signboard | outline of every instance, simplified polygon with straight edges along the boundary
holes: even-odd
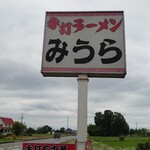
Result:
[[[41,73],[45,76],[50,76],[75,77],[81,74],[86,74],[90,77],[115,77],[123,78],[126,74],[125,44],[124,25],[124,16],[123,11],[106,11],[102,12],[46,12],[45,25],[44,39],[43,48],[42,62]]]
[[[22,150],[76,150],[76,144],[56,144],[42,143],[23,143],[23,147]]]
[[[87,141],[85,146],[85,150],[92,150],[92,141]]]

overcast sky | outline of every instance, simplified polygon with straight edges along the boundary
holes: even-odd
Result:
[[[0,116],[5,117],[11,117],[15,121],[20,121],[21,115],[22,113],[24,117],[23,120],[28,127],[33,127],[35,128],[44,125],[48,125],[55,129],[59,129],[63,127],[67,128],[67,116],[69,119],[68,126],[73,129],[77,129],[77,109],[78,87],[77,78],[48,77],[46,78],[40,73],[41,67],[43,40],[45,16],[45,11],[100,11],[123,10],[125,18],[126,51],[127,67],[127,74],[124,79],[96,78],[89,79],[88,88],[88,123],[94,123],[94,116],[96,112],[103,112],[107,109],[111,110],[114,112],[120,112],[125,118],[131,128],[136,128],[136,122],[137,124],[137,128],[145,128],[150,129],[150,50],[149,46],[150,40],[150,0],[128,0],[124,1],[118,0],[56,0],[5,0],[0,2],[0,83]]]

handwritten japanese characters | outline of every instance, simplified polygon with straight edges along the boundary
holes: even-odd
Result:
[[[105,19],[102,21],[98,21],[98,23],[90,23],[86,24],[84,23],[84,19],[81,19],[81,18],[73,20],[73,22],[61,22],[58,18],[54,17],[50,17],[49,21],[48,19],[47,25],[50,29],[55,30],[56,30],[57,26],[59,29],[59,31],[61,35],[66,34],[66,35],[70,35],[72,30],[72,28],[74,28],[73,31],[74,29],[73,33],[75,33],[85,29],[86,28],[96,28],[96,33],[101,31],[102,30],[111,30],[109,31],[114,32],[118,29],[122,22],[122,18],[118,23],[115,19],[110,18],[109,20]]]

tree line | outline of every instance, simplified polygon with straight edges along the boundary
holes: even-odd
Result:
[[[150,132],[146,129],[138,129],[140,130],[134,129],[130,129],[129,126],[124,117],[121,113],[115,112],[110,111],[112,110],[105,110],[104,113],[100,112],[96,112],[94,118],[94,123],[96,124],[89,124],[88,127],[88,134],[91,136],[123,136],[128,135],[132,136],[133,135],[146,136],[150,136]],[[58,130],[55,131],[53,128],[47,125],[45,125],[41,127],[39,127],[35,130],[36,129],[29,127],[28,129],[26,125],[18,121],[16,121],[13,126],[12,130],[14,135],[20,135],[27,134],[25,135],[39,134],[43,134],[50,133],[54,132],[65,133],[65,129],[66,128],[62,127]],[[0,135],[3,131],[0,130]]]
[[[21,135],[25,135],[40,134],[45,134],[54,132],[58,132],[63,133],[65,132],[65,128],[63,127],[60,128],[60,130],[56,130],[56,131],[51,127],[47,125],[45,125],[41,127],[39,127],[35,130],[36,129],[29,127],[28,129],[26,125],[18,121],[16,121],[13,126],[12,129],[13,134],[18,135],[16,136]]]
[[[110,111],[112,110],[105,110],[104,113],[100,112],[96,112],[94,118],[94,120],[95,124],[89,124],[88,127],[88,134],[91,136],[110,136],[129,135],[130,131],[129,126],[124,117],[121,113],[115,112]],[[43,134],[55,132],[54,131],[50,126],[46,125],[42,126],[43,127],[38,127],[36,130],[30,127],[31,128],[26,128],[28,127],[24,124],[17,121],[13,126],[13,133],[16,135],[26,134],[31,135],[36,133],[39,134]],[[65,132],[65,128],[61,127],[60,130],[55,131],[56,132],[64,133]]]

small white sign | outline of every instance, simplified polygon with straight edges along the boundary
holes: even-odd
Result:
[[[124,26],[124,18],[123,11],[105,11],[103,12],[46,12],[45,26],[44,39],[43,49],[42,62],[41,73],[45,76],[77,77],[80,74],[86,74],[90,77],[117,77],[121,78],[125,77],[126,73],[125,43]]]

